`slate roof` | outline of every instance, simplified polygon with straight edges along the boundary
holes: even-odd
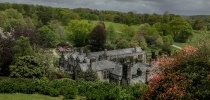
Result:
[[[96,64],[96,71],[104,70],[112,68],[115,68],[116,63],[115,65],[115,63],[108,60],[103,60],[101,61],[97,61]]]
[[[147,83],[145,82],[145,78],[146,76],[144,72],[142,75],[131,79],[131,84],[142,82],[143,83]]]
[[[136,47],[136,52],[135,52],[135,48],[128,48],[124,49],[114,50],[106,51],[108,57],[109,56],[122,55],[130,54],[134,53],[138,52],[139,53],[143,51],[141,48],[142,47]],[[92,52],[91,55],[94,56],[98,57],[100,55],[104,54],[104,51],[99,51],[101,52]]]
[[[77,56],[78,56],[79,52],[73,52],[73,54],[72,52],[70,56],[75,60],[76,60]]]
[[[137,53],[142,53],[146,52],[142,50],[141,47],[136,47],[136,51],[135,53],[135,48],[130,48],[115,50],[106,51],[107,56],[109,56],[113,58],[117,58],[116,57],[120,58],[122,57],[135,55]],[[86,56],[86,54],[84,53],[80,54],[79,52],[72,52],[74,53],[67,54],[65,55],[65,59],[66,59],[70,57],[74,59],[74,60],[79,59],[81,61],[83,61]],[[99,51],[101,52],[91,52],[88,58],[91,59],[89,58],[96,57],[98,59],[100,55],[104,55],[104,51]]]
[[[98,56],[104,54],[104,52],[102,51],[98,52],[91,52],[90,55],[92,57],[100,57]]]
[[[78,54],[77,56],[77,60],[78,58],[81,63],[85,58],[85,54]]]
[[[83,72],[86,72],[88,68],[88,67],[87,63],[79,63],[79,66]]]
[[[101,60],[103,61],[99,61],[95,62],[96,69],[95,70],[95,71],[99,71],[109,69],[114,69],[116,64],[113,62],[106,60]],[[86,70],[90,67],[88,67],[89,63],[79,63],[79,68],[80,66],[81,70],[85,72],[86,71],[88,71]]]
[[[88,57],[84,57],[84,60],[82,61],[84,61],[89,64],[90,64],[90,59]]]
[[[115,69],[113,69],[110,73],[114,74],[115,75],[122,76],[122,65],[118,63],[117,65],[116,63]]]
[[[143,72],[141,76],[135,77],[131,79],[131,84],[142,82],[145,83],[146,71],[146,70],[150,70],[153,68],[151,67],[147,64],[139,63],[135,64],[134,64],[131,70],[132,74],[133,75],[137,75],[137,71],[139,67],[142,72]],[[151,79],[149,74],[148,76],[148,80],[150,80]]]
[[[131,71],[132,75],[136,75],[137,73],[138,68],[139,69],[143,72],[145,72],[147,71],[145,70],[150,68],[149,65],[142,63],[136,63],[136,65],[135,63],[131,69]]]

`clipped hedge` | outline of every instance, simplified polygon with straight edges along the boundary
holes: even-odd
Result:
[[[113,83],[102,82],[98,81],[93,81],[95,82],[80,80],[76,81],[69,79],[66,78],[62,79],[56,79],[51,81],[47,79],[32,79],[4,78],[0,78],[0,93],[25,93],[27,94],[38,93],[55,97],[60,95],[64,95],[64,100],[74,99],[77,95],[85,97],[88,100],[128,100],[139,99],[146,92],[147,88],[147,86],[143,84],[137,84],[126,87],[127,86],[120,86]]]
[[[7,78],[5,79],[1,79],[0,82],[0,93],[14,93],[18,92],[23,93],[30,94],[35,92],[35,88],[34,81],[29,79],[17,79]]]
[[[72,91],[71,94],[72,95],[67,97],[69,98],[75,98],[77,94],[77,91],[75,81],[74,81],[70,79],[62,79],[58,80],[58,79],[51,81],[50,81],[47,79],[29,79],[11,78],[0,78],[0,93],[25,93],[27,94],[38,93],[46,95],[49,95],[55,97],[61,95],[66,95],[71,92],[68,91]]]
[[[138,99],[142,96],[143,96],[147,89],[147,85],[143,84],[136,84],[126,87],[128,86],[122,86],[114,84],[116,83],[111,83],[96,81],[97,82],[85,81],[81,80],[76,82],[78,83],[77,86],[79,95],[82,96],[86,97],[86,99],[91,100],[133,100]]]

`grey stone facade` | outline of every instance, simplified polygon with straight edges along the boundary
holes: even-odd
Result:
[[[82,51],[78,52],[76,51],[69,53],[62,53],[62,54],[59,60],[60,69],[74,73],[75,79],[78,77],[76,77],[79,72],[85,72],[88,70],[86,69],[91,69],[96,72],[99,80],[104,81],[115,82],[119,84],[125,84],[127,85],[139,82],[147,83],[147,77],[146,70],[151,70],[150,66],[146,64],[146,52],[144,51],[139,47],[134,47],[136,48],[129,48],[116,50],[112,50],[108,51],[106,50],[98,52],[83,53]]]

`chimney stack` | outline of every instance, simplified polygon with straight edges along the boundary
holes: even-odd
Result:
[[[147,85],[148,83],[148,75],[150,71],[147,69],[146,69],[145,82]]]
[[[130,83],[132,76],[131,69],[132,65],[127,63],[125,63],[124,65],[123,63],[122,72],[123,76],[122,77],[121,83],[125,85],[130,85]]]
[[[79,53],[81,56],[83,52],[82,48],[81,47]]]
[[[134,47],[134,52],[137,52],[137,47],[138,46]]]
[[[104,49],[104,55],[107,56],[107,49]]]
[[[74,48],[74,52],[77,52],[77,50],[78,49]]]
[[[99,61],[103,60],[102,59],[102,55],[99,55]]]
[[[90,59],[90,67],[94,72],[96,69],[96,58],[94,57]]]
[[[104,49],[104,59],[107,60],[107,49]]]
[[[90,51],[88,49],[86,52],[86,57],[89,57],[90,55]]]

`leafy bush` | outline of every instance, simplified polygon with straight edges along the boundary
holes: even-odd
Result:
[[[33,85],[33,81],[26,79],[14,79],[6,78],[8,79],[4,79],[0,80],[0,88],[1,86],[0,91],[2,93],[13,93],[17,92],[26,93],[28,94],[29,92],[29,94],[35,92],[35,89]]]
[[[181,33],[174,36],[174,40],[177,42],[179,42],[183,43],[187,42],[188,39],[193,36],[193,32],[188,30],[184,30],[186,31],[181,31]]]
[[[50,87],[49,95],[53,97],[56,97],[60,95],[59,91],[55,89],[51,88]]]
[[[15,92],[21,93],[25,93],[29,94],[34,93],[38,93],[55,97],[60,95],[64,95],[64,100],[74,99],[78,95],[83,96],[89,100],[114,100],[118,99],[122,100],[126,99],[130,100],[131,99],[137,99],[143,95],[146,90],[145,86],[142,84],[136,84],[131,86],[125,87],[120,86],[113,83],[104,82],[96,81],[86,81],[83,79],[76,81],[69,79],[66,78],[62,79],[56,79],[51,81],[48,79],[25,79],[15,78],[17,79],[11,78],[0,78],[0,93],[17,93]],[[143,86],[143,90],[139,88],[141,88],[141,86]]]
[[[4,80],[0,80],[0,88],[1,86],[0,91],[2,93],[12,93],[16,92],[14,88],[15,87],[14,84],[15,81],[11,79],[6,79]]]
[[[24,56],[16,58],[15,62],[14,60],[14,65],[11,65],[10,68],[11,73],[10,75],[11,77],[20,78],[40,78],[44,76],[44,73],[43,68],[39,62],[37,57],[33,56]]]
[[[35,79],[36,91],[38,92],[45,95],[49,95],[51,93],[49,93],[51,89],[51,87],[49,85],[49,80],[45,79],[37,79],[36,81]]]
[[[59,91],[59,94],[64,95],[67,90],[68,92],[68,88],[76,87],[76,85],[75,81],[70,79],[64,78],[65,79],[60,79],[52,80],[50,83],[50,87],[51,87]],[[73,89],[76,91],[78,90]]]
[[[67,87],[63,87],[64,91],[64,100],[74,99],[76,97],[77,93],[77,88],[75,87],[71,87],[65,86]]]

